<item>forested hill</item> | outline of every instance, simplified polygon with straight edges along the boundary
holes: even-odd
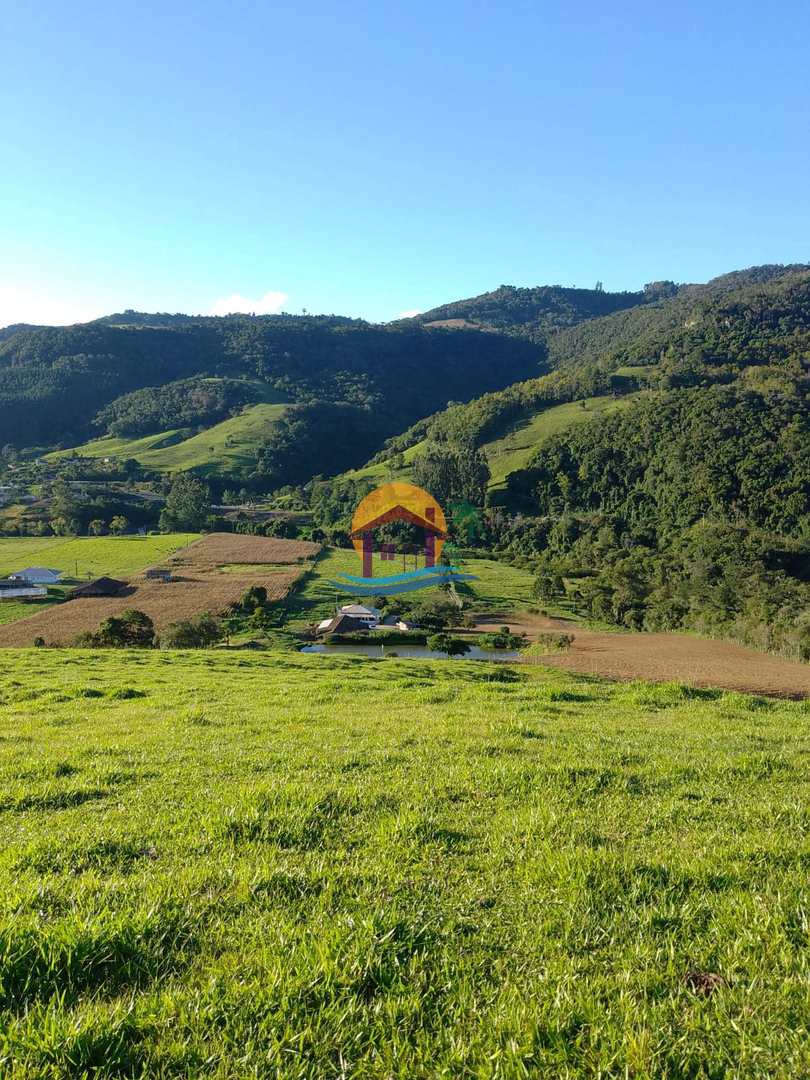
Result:
[[[736,392],[804,395],[808,267],[764,266],[729,274],[700,286],[658,281],[633,294],[553,287],[522,289],[509,286],[385,326],[338,316],[202,316],[124,311],[90,323],[66,327],[12,327],[0,332],[0,444],[16,447],[72,447],[105,435],[125,440],[159,434],[186,439],[247,409],[252,418],[241,479],[252,469],[256,486],[265,490],[360,466],[391,440],[376,460],[385,460],[419,441],[490,445],[513,428],[554,404],[583,401],[581,420],[588,419],[587,400],[642,392],[646,395],[730,385]],[[525,475],[502,485],[511,504],[532,506],[537,486]],[[530,465],[530,446],[502,474]],[[188,467],[201,468],[199,448],[195,447]],[[603,430],[587,422],[577,438]],[[205,445],[213,455],[219,435]]]
[[[642,292],[608,293],[601,288],[591,289],[567,288],[560,286],[542,286],[527,288],[504,285],[489,293],[443,305],[420,314],[399,324],[443,325],[450,327],[475,327],[542,340],[555,331],[655,300],[678,291],[672,282],[660,282],[647,285]]]
[[[147,316],[129,312],[84,325],[19,330],[0,343],[0,413],[3,417],[2,443],[18,447],[72,445],[100,433],[95,419],[121,418],[114,402],[132,392],[202,377],[255,380],[292,403],[340,405],[354,409],[355,442],[360,461],[386,438],[453,399],[464,400],[543,370],[544,350],[528,342],[473,330],[457,332],[413,326],[388,328],[345,318],[300,316],[228,317]],[[186,410],[188,395],[173,394]],[[314,471],[325,471],[317,461]]]
[[[0,342],[4,342],[15,335],[25,331],[30,331],[40,329],[40,327],[29,324],[14,324],[0,328]]]
[[[408,474],[448,503],[482,499],[482,465],[498,475],[489,488],[478,543],[512,557],[530,559],[539,570],[538,588],[541,598],[574,597],[579,610],[626,627],[653,630],[687,629],[724,636],[810,661],[810,267],[761,267],[681,290],[666,299],[594,320],[548,338],[549,373],[442,411],[392,441],[369,468],[373,478]]]
[[[658,301],[587,322],[547,336],[547,373],[484,395],[465,404],[455,404],[423,420],[390,441],[374,460],[383,461],[425,440],[482,445],[521,421],[552,405],[602,395],[617,395],[687,386],[730,382],[740,377],[752,382],[775,378],[784,381],[785,371],[802,368],[802,345],[809,318],[807,294],[810,266],[763,266],[726,275],[703,285],[686,286]]]
[[[593,324],[589,323],[565,328],[549,342],[549,366],[562,367],[572,364],[584,367],[595,364],[604,370],[613,370],[620,366],[654,363],[691,335],[696,336],[699,344],[704,342],[706,323],[719,322],[733,315],[735,301],[767,308],[785,284],[799,278],[810,269],[807,264],[793,265],[764,265],[722,275],[704,284],[682,286],[676,292],[653,303],[614,313]]]
[[[693,306],[689,318],[668,331],[672,311],[659,312],[659,324],[645,323],[638,334],[608,335],[606,346],[590,341],[591,358],[607,372],[638,370],[648,391],[626,409],[564,432],[540,448],[527,469],[514,473],[507,482],[511,503],[541,514],[600,510],[620,515],[626,522],[667,534],[709,514],[795,536],[810,536],[810,268],[789,273]],[[579,352],[579,373],[588,371]]]

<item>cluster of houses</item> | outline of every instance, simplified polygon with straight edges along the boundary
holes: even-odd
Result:
[[[11,574],[6,580],[0,580],[0,600],[36,599],[47,596],[47,586],[59,584],[62,576],[60,571],[41,567],[30,567]]]
[[[354,633],[360,631],[387,630],[395,629],[404,631],[414,629],[413,625],[394,615],[383,616],[378,609],[357,604],[350,604],[340,607],[334,617],[321,621],[317,626],[317,635]]]
[[[43,598],[47,596],[48,587],[62,583],[62,571],[41,567],[30,567],[13,573],[7,579],[0,579],[0,601],[9,600],[27,600]],[[108,577],[101,577],[71,589],[68,599],[88,597],[108,597],[117,595],[127,586],[126,582]]]

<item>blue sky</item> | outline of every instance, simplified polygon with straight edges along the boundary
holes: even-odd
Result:
[[[645,3],[447,2],[396,4],[317,0],[305,5],[262,3],[107,3],[0,0],[0,326],[13,321],[68,322],[124,308],[197,312],[237,309],[336,312],[382,320],[510,283],[636,288],[652,279],[698,280],[756,263],[810,261],[810,4],[684,1],[679,5]]]

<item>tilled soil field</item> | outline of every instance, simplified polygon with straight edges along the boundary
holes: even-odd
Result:
[[[177,552],[169,560],[175,580],[164,582],[144,580],[143,573],[134,578],[127,589],[115,597],[78,599],[55,605],[26,618],[0,627],[0,646],[30,646],[39,636],[49,645],[69,645],[83,632],[96,630],[102,620],[131,608],[143,611],[152,619],[158,632],[170,624],[209,611],[215,615],[221,614],[251,586],[263,586],[271,600],[283,599],[302,572],[297,561],[313,557],[321,548],[316,544],[270,538],[224,534],[212,534]],[[231,563],[258,566],[256,571],[224,572],[218,568]],[[273,572],[262,570],[261,566],[268,563],[289,565],[289,569]]]
[[[212,570],[220,566],[230,565],[295,564],[303,560],[314,558],[322,548],[318,543],[229,533],[211,533],[176,552],[169,558],[169,564],[174,568],[192,568],[198,570]]]
[[[791,661],[728,642],[676,634],[656,633],[603,633],[579,628],[576,624],[565,620],[526,616],[512,618],[493,615],[479,620],[476,630],[489,630],[508,623],[515,633],[526,632],[530,638],[548,629],[573,634],[574,640],[568,652],[543,657],[541,663],[556,667],[620,680],[677,681],[700,687],[715,687],[786,698],[810,698],[810,665]]]

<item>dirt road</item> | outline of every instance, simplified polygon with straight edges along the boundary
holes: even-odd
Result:
[[[506,624],[516,633],[526,632],[532,639],[540,632],[551,630],[563,631],[574,636],[573,644],[567,652],[542,658],[542,664],[622,680],[678,681],[700,687],[717,687],[773,696],[796,698],[810,697],[810,665],[791,661],[726,642],[683,635],[660,633],[605,633],[583,629],[566,620],[527,615],[516,618],[489,615],[480,619],[475,630],[490,631]]]

